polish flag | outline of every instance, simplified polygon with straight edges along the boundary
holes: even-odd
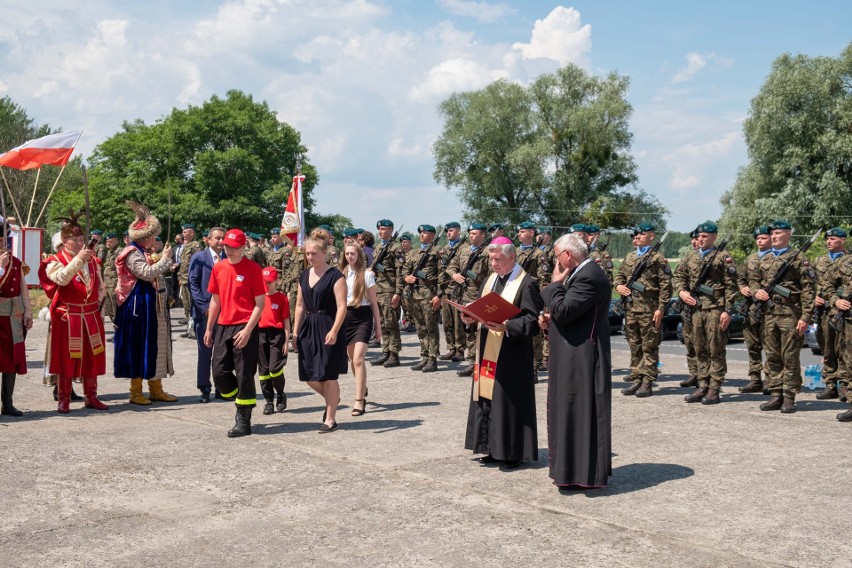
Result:
[[[39,168],[43,165],[65,166],[70,158],[75,146],[81,135],[81,132],[75,131],[52,134],[27,142],[5,153],[0,156],[0,165],[21,170]]]
[[[302,229],[304,222],[302,211],[302,201],[301,197],[302,189],[302,182],[306,177],[303,175],[298,175],[293,177],[293,183],[288,198],[283,218],[281,224],[281,234],[286,236],[290,239],[294,246],[298,246],[303,239],[303,233]]]

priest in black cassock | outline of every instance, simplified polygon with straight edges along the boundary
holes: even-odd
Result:
[[[504,237],[496,237],[488,247],[488,252],[492,273],[483,284],[481,291],[482,296],[494,291],[521,309],[520,314],[508,320],[479,325],[477,351],[465,443],[465,448],[485,456],[479,459],[483,463],[504,462],[505,468],[517,468],[523,460],[536,461],[538,457],[536,411],[534,385],[536,376],[532,338],[539,332],[538,316],[543,307],[538,282],[524,271],[516,261],[516,251],[510,240]],[[470,325],[475,321],[463,315],[463,322]]]
[[[611,458],[611,358],[608,316],[612,288],[605,273],[590,257],[585,243],[576,235],[568,233],[554,243],[555,264],[552,283],[541,291],[549,313],[539,319],[543,327],[547,326],[550,351],[550,368],[547,399],[550,476],[557,487],[592,488],[605,487],[612,471]]]

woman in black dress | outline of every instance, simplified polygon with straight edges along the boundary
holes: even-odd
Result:
[[[340,392],[337,380],[339,375],[347,371],[346,336],[345,324],[347,291],[344,275],[336,268],[331,267],[326,263],[327,241],[327,232],[322,229],[314,229],[305,243],[305,256],[310,267],[301,273],[295,310],[295,320],[293,332],[298,359],[299,378],[324,397],[326,408],[320,434],[337,430],[336,409],[340,399]]]

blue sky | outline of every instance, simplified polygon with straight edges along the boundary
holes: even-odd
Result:
[[[659,197],[670,208],[669,227],[681,231],[720,214],[719,198],[731,185],[747,157],[741,126],[774,58],[785,52],[835,57],[852,39],[852,4],[835,1],[585,2],[426,0],[268,0],[119,2],[114,0],[40,1],[37,12],[23,2],[4,8],[4,25],[0,30],[0,96],[8,95],[40,123],[85,132],[78,147],[83,156],[119,129],[122,121],[140,118],[150,123],[171,111],[235,88],[267,101],[283,120],[298,128],[321,177],[316,192],[318,211],[348,215],[358,227],[373,228],[376,219],[388,217],[410,229],[421,223],[441,224],[462,216],[456,193],[433,183],[431,146],[442,127],[435,106],[452,91],[478,89],[501,76],[523,84],[570,61],[597,75],[616,71],[631,78],[633,154],[639,167],[639,187]]]

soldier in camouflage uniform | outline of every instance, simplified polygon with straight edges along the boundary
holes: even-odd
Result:
[[[466,304],[474,301],[480,298],[480,288],[490,273],[490,265],[488,253],[484,246],[486,234],[486,225],[479,223],[471,223],[468,229],[468,235],[469,243],[463,244],[448,266],[447,271],[451,281],[447,289],[447,296],[455,302]],[[465,337],[467,352],[467,365],[456,372],[460,376],[472,376],[475,367],[476,345],[476,325],[466,326]]]
[[[683,341],[685,347],[689,377],[680,383],[680,387],[698,387],[698,367],[695,347],[692,335],[692,326],[691,322],[683,321],[681,326]],[[699,232],[697,228],[690,232],[691,244],[691,250],[694,251],[699,248],[698,239]],[[689,253],[679,260],[677,271],[679,271],[689,255]]]
[[[727,371],[726,356],[727,329],[730,324],[737,289],[737,269],[732,257],[725,251],[716,252],[715,243],[718,231],[716,223],[706,221],[698,227],[699,234],[698,239],[699,248],[690,252],[679,266],[673,280],[673,288],[683,302],[692,307],[692,337],[696,351],[698,371],[698,385],[696,390],[684,399],[688,403],[700,402],[705,405],[719,404],[722,385]],[[698,283],[699,274],[707,263],[712,263],[696,297],[690,292]]]
[[[406,261],[402,271],[405,277],[397,280],[396,293],[401,295],[405,293],[410,295],[412,312],[421,346],[421,361],[413,366],[411,370],[422,370],[422,372],[436,372],[439,343],[439,336],[437,312],[440,307],[441,300],[438,289],[439,258],[435,248],[429,249],[429,245],[434,241],[436,234],[435,226],[423,224],[418,227],[420,238],[420,248],[412,250]],[[426,254],[422,267],[418,271],[417,266]]]
[[[94,256],[97,257],[101,262],[101,270],[103,270],[103,263],[106,257],[106,247],[103,241],[103,231],[99,229],[92,229],[91,232],[91,239],[95,241],[94,248],[93,246]]]
[[[266,264],[266,260],[265,255],[259,245],[260,235],[252,232],[246,232],[247,242],[247,249],[244,257],[253,261],[263,268]]]
[[[405,263],[405,254],[400,244],[393,239],[394,226],[392,221],[388,219],[383,219],[378,221],[376,226],[379,238],[378,244],[374,250],[374,261],[372,269],[375,275],[377,291],[377,297],[381,318],[381,343],[382,355],[369,363],[374,366],[382,366],[388,368],[400,366],[399,353],[401,346],[401,339],[399,326],[401,297],[397,292],[397,280],[402,277],[401,271]]]
[[[103,274],[103,280],[105,288],[105,295],[102,310],[102,317],[108,316],[113,324],[115,323],[116,304],[115,295],[115,290],[118,278],[115,263],[117,257],[120,250],[116,233],[109,232],[105,235],[106,239],[105,246],[105,256],[102,264]]]
[[[631,353],[631,363],[630,386],[622,390],[622,394],[644,398],[652,395],[652,384],[657,379],[659,358],[660,328],[671,294],[672,273],[666,258],[658,251],[649,258],[645,268],[631,290],[626,286],[636,266],[645,254],[651,254],[652,243],[655,237],[655,225],[643,221],[636,227],[633,241],[638,249],[627,254],[614,279],[616,290],[623,296],[633,298],[627,305],[624,330]]]
[[[555,263],[554,252],[552,242],[552,228],[544,226],[538,228],[538,235],[536,239],[539,248],[542,252],[544,257],[542,279],[539,287],[543,288],[551,282],[552,278],[552,273]],[[543,371],[547,371],[549,366],[549,343],[543,334],[539,334],[542,339],[538,342],[534,338],[534,345],[540,344],[541,353],[534,352],[534,360],[540,360],[541,362],[537,370]]]
[[[403,294],[401,297],[400,303],[402,314],[402,321],[406,327],[401,327],[401,331],[410,332],[416,332],[412,316],[413,310],[410,299]],[[404,276],[401,272],[403,267],[409,256],[413,254],[412,243],[412,235],[405,231],[400,237],[400,246],[402,250],[402,260],[398,267],[397,277],[400,279]]]
[[[598,226],[589,224],[585,226],[586,232],[585,242],[589,248],[589,257],[602,268],[608,277],[610,282],[613,283],[613,274],[614,264],[610,255],[606,250],[601,251],[598,244],[599,237],[601,232]]]
[[[824,290],[827,304],[833,309],[833,313],[841,312],[845,315],[842,319],[842,330],[839,334],[838,349],[839,356],[845,373],[839,376],[839,380],[849,379],[849,370],[852,366],[852,319],[852,304],[849,299],[852,292],[852,255],[846,255],[835,263],[832,272],[832,277]],[[837,420],[844,422],[852,422],[852,407],[836,416]],[[852,403],[852,397],[845,393],[845,401]]]
[[[548,264],[544,252],[535,245],[536,225],[529,221],[524,221],[517,226],[517,237],[520,244],[517,249],[517,262],[528,275],[536,280],[540,287],[542,282],[547,279],[548,273],[552,271],[552,265]],[[543,359],[544,355],[543,348],[544,339],[541,333],[535,335],[533,341],[535,370],[547,370]]]
[[[793,227],[785,220],[777,220],[769,225],[772,248],[771,253],[763,257],[749,284],[755,299],[766,303],[763,307],[763,347],[766,354],[765,368],[771,399],[759,407],[765,411],[779,410],[783,413],[795,413],[795,398],[801,387],[800,353],[802,344],[802,337],[809,323],[814,303],[815,287],[815,273],[808,260],[799,255],[793,261],[781,280],[780,285],[770,296],[763,288],[769,284],[783,263],[795,254],[789,243]]]
[[[289,238],[282,239],[288,250],[288,254],[282,256],[282,262],[284,269],[283,275],[279,275],[279,280],[282,291],[287,294],[291,312],[291,331],[295,321],[295,305],[297,300],[299,279],[301,272],[305,269],[307,265],[304,253],[304,247],[293,247]]]
[[[826,309],[828,297],[825,292],[833,278],[833,269],[839,259],[845,256],[845,242],[847,235],[846,231],[841,228],[833,228],[825,232],[825,238],[827,253],[817,258],[813,266],[817,276],[815,303],[815,316],[820,317],[817,321],[817,340],[823,355],[822,375],[826,388],[815,396],[820,400],[840,398],[839,389],[847,390],[847,382],[848,371],[845,361],[839,357],[838,351],[840,339],[839,334],[828,324],[832,316],[832,310]]]
[[[464,353],[466,346],[466,335],[460,313],[446,303],[441,306],[441,316],[448,352],[439,356],[439,360],[450,360],[454,362],[460,362],[464,360]],[[447,271],[450,262],[458,254],[458,248],[464,241],[460,238],[461,226],[456,220],[445,224],[446,235],[448,240],[447,244],[437,249],[440,261],[440,269],[438,283],[440,295],[444,297],[452,279]]]
[[[181,260],[178,272],[178,278],[180,298],[184,308],[185,316],[184,320],[179,323],[187,323],[187,331],[192,330],[192,325],[188,324],[190,317],[191,298],[188,286],[188,273],[190,260],[193,255],[204,248],[201,243],[195,240],[195,226],[192,224],[182,224],[182,233],[184,245],[181,254]]]
[[[270,237],[269,246],[266,252],[266,260],[265,265],[276,268],[278,274],[278,278],[276,282],[276,290],[286,295],[289,295],[291,286],[287,279],[287,273],[292,262],[292,248],[289,244],[289,239],[282,239],[279,228],[273,228],[270,232]],[[294,314],[295,306],[291,305],[291,315],[290,319],[292,324]]]
[[[762,393],[765,387],[762,379],[763,363],[762,330],[763,322],[755,322],[747,316],[743,323],[743,334],[749,357],[749,383],[737,390],[742,393]],[[772,245],[767,224],[754,229],[753,234],[758,250],[746,257],[742,268],[738,273],[738,284],[741,294],[747,299],[743,309],[749,310],[753,303],[753,296],[755,291],[751,289],[749,284],[753,278],[762,260],[766,255],[771,253]]]

